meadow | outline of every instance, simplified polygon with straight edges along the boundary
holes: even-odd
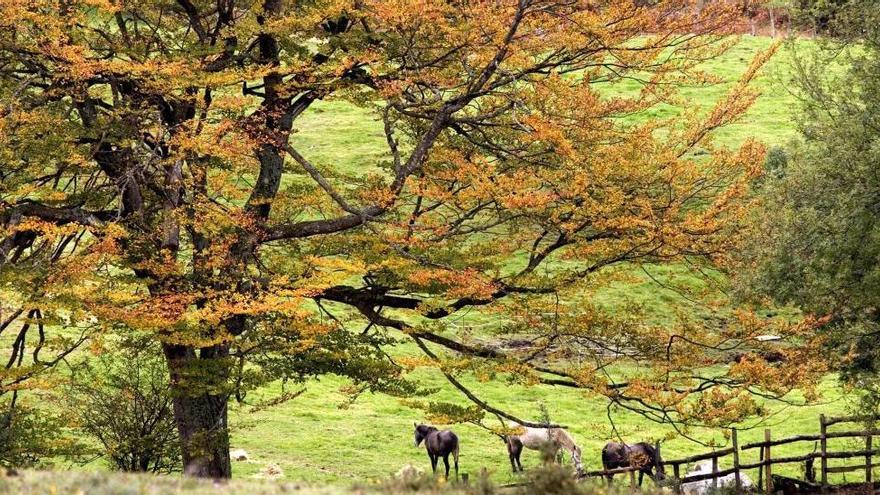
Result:
[[[300,384],[286,384],[287,390],[305,390],[295,399],[258,411],[246,404],[231,406],[232,447],[247,450],[250,460],[233,462],[234,478],[259,478],[270,463],[281,468],[280,480],[322,484],[348,485],[386,478],[409,462],[426,470],[430,467],[424,449],[413,446],[413,422],[423,422],[423,413],[390,396],[365,394],[354,401],[340,389],[347,383],[330,376]],[[610,407],[606,399],[563,388],[512,385],[501,380],[481,382],[469,377],[463,381],[490,404],[524,418],[538,418],[544,407],[554,422],[567,426],[581,447],[587,469],[599,469],[601,447],[617,433],[630,442],[663,440],[663,455],[668,458],[708,451],[710,443],[722,448],[728,442],[720,430],[697,429],[687,433],[704,444],[676,435],[671,427],[658,425],[632,413]],[[367,109],[332,100],[319,102],[300,118],[292,144],[318,166],[352,175],[363,175],[376,170],[386,151],[381,125]],[[791,49],[809,49],[806,41],[782,48],[766,66],[756,83],[762,94],[742,120],[715,133],[717,143],[734,146],[751,137],[771,147],[782,146],[797,136],[793,112],[798,102],[787,87]],[[654,323],[667,321],[682,309],[699,318],[711,319],[715,310],[690,301],[656,281],[698,286],[704,281],[680,266],[655,266],[647,273],[637,270],[596,294],[596,303],[611,310],[637,303]],[[846,410],[846,396],[833,376],[827,376],[820,387],[824,395],[819,403],[803,408],[768,402],[769,416],[742,422],[741,443],[764,438],[764,428],[772,428],[774,438],[818,431],[818,414],[842,415]],[[494,481],[503,483],[522,479],[511,472],[505,447],[499,438],[473,424],[452,425],[461,440],[461,471],[476,474],[485,468]],[[705,69],[725,80],[723,84],[680,88],[690,104],[708,109],[742,73],[757,52],[773,44],[769,38],[745,37],[724,55],[705,64]],[[475,310],[462,313],[453,323],[456,328],[488,337],[501,321]],[[467,400],[448,386],[440,374],[418,370],[416,376],[428,387],[435,387],[440,391],[424,399],[468,405]],[[280,383],[249,394],[251,403],[280,394]],[[671,116],[681,109],[665,105],[652,110],[646,117]],[[60,460],[55,468],[104,469],[99,459],[84,466],[71,466]],[[526,469],[539,465],[538,454],[527,451],[522,458]],[[775,449],[774,455],[803,454],[806,446]],[[634,90],[625,83],[608,89],[609,93]],[[796,465],[776,472],[799,476]],[[402,345],[396,352],[410,353],[416,350]]]

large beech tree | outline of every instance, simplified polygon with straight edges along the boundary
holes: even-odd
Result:
[[[753,358],[710,376],[697,371],[721,358],[705,349],[747,340],[759,327],[746,319],[718,335],[695,327],[651,328],[632,318],[613,318],[591,304],[590,295],[610,280],[608,267],[631,262],[723,260],[744,207],[748,183],[760,168],[764,148],[751,141],[734,150],[713,146],[710,131],[738,119],[756,96],[747,86],[770,52],[761,54],[718,106],[660,121],[640,117],[658,104],[677,103],[676,85],[711,81],[695,67],[724,49],[723,35],[737,22],[735,8],[711,4],[698,11],[690,1],[572,0],[451,1],[447,0],[0,0],[0,225],[0,261],[7,308],[24,324],[13,349],[20,367],[36,320],[41,332],[62,331],[53,351],[75,342],[59,328],[86,328],[98,344],[103,336],[145,331],[159,340],[168,361],[187,474],[229,477],[227,402],[262,382],[332,373],[351,378],[354,390],[409,395],[418,386],[405,378],[409,367],[433,366],[482,409],[510,418],[461,384],[460,373],[503,373],[522,382],[585,388],[660,421],[731,420],[756,409],[746,392],[782,393],[808,374],[803,367],[782,371]],[[339,163],[320,163],[290,143],[299,121],[323,99],[350,103],[372,111],[385,134],[386,156],[367,170],[351,170]],[[527,350],[509,352],[450,329],[447,317],[475,307],[510,318],[509,332],[528,331],[535,341]],[[609,356],[644,363],[644,372],[623,383],[604,373]],[[424,357],[394,360],[388,348],[409,340]],[[6,386],[41,368],[35,353],[34,366],[3,377]],[[623,79],[637,81],[641,90],[608,94]]]

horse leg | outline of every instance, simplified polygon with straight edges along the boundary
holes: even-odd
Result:
[[[518,466],[520,472],[524,472],[524,469],[521,462],[521,455],[523,451],[524,447],[522,443],[523,442],[518,441],[516,445],[515,455],[515,459]]]
[[[603,448],[602,457],[602,469],[607,472],[610,469],[608,461],[606,457],[606,453],[604,449]],[[610,486],[612,482],[613,478],[613,475],[607,474],[606,473],[605,477],[607,481],[607,485]]]
[[[507,437],[505,441],[509,456],[509,460],[511,464],[514,473],[517,472],[517,467],[515,461],[514,449],[513,442],[513,438]]]
[[[443,456],[443,460],[445,467],[445,477],[448,481],[449,472],[449,468],[450,468],[448,460],[449,455],[447,452],[447,454]]]
[[[523,471],[522,464],[521,466],[520,456],[523,449],[523,446],[520,440],[516,438],[509,438],[507,446],[508,446],[509,457],[514,473],[519,469],[519,471]]]
[[[429,454],[430,459],[431,461],[432,469],[432,473],[436,475],[436,468],[438,459],[437,456],[433,455],[434,454]]]
[[[642,485],[643,479],[645,472],[645,470],[640,470],[639,473],[639,477],[638,481],[640,488]],[[650,473],[649,474],[650,476]]]
[[[459,448],[457,445],[454,451],[453,450],[454,464],[456,474],[456,478],[458,481],[459,477]]]

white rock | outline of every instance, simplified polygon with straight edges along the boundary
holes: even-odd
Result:
[[[233,461],[248,461],[249,457],[248,453],[242,449],[230,449],[230,456]]]
[[[283,473],[282,469],[278,465],[274,463],[270,463],[265,466],[260,472],[265,478],[274,480],[278,478],[283,477]]]
[[[684,495],[706,495],[711,492],[713,485],[713,479],[706,479],[706,480],[684,483],[680,486]],[[711,460],[705,460],[697,463],[692,469],[688,471],[686,477],[701,474],[711,473],[712,465]],[[718,488],[735,486],[735,474],[728,474],[728,475],[717,478],[717,484]],[[752,488],[753,484],[749,477],[741,471],[740,475],[741,487],[744,489]]]

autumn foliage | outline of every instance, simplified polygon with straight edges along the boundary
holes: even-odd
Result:
[[[794,377],[752,357],[709,381],[693,372],[723,359],[712,350],[731,340],[748,341],[764,329],[744,316],[721,335],[696,326],[648,327],[634,315],[609,316],[590,302],[590,295],[613,279],[616,265],[686,260],[724,263],[748,200],[748,184],[760,171],[764,147],[750,140],[735,150],[714,145],[710,132],[740,118],[757,95],[748,85],[773,51],[762,53],[715,108],[695,109],[676,95],[677,85],[712,83],[698,64],[730,46],[725,36],[740,21],[736,7],[713,3],[698,12],[688,0],[666,0],[648,8],[628,0],[530,0],[508,1],[388,0],[237,1],[232,0],[0,0],[0,260],[4,313],[19,316],[2,323],[12,329],[23,320],[63,330],[52,350],[63,353],[73,328],[94,339],[144,332],[161,342],[176,393],[174,407],[188,474],[228,477],[226,402],[265,382],[331,373],[352,378],[352,395],[369,390],[409,396],[419,387],[405,377],[410,367],[433,366],[484,409],[501,414],[455,379],[460,373],[508,374],[527,384],[542,383],[583,388],[662,421],[727,421],[757,409],[748,391],[783,392],[807,379],[814,369],[798,367]],[[372,111],[384,131],[388,150],[370,170],[352,170],[339,163],[314,163],[306,150],[290,145],[300,117],[322,101],[348,102]],[[528,329],[545,352],[507,353],[450,330],[446,318],[472,306],[507,316],[513,331]],[[604,374],[605,349],[622,350],[645,371],[625,383]],[[0,374],[0,393],[16,387],[16,372],[44,370],[35,352],[32,368],[22,358],[28,339],[22,336],[17,371]],[[413,340],[425,354],[401,365],[387,356],[391,346]],[[686,110],[669,119],[644,119],[644,112],[662,104],[682,105]],[[574,346],[595,359],[573,361],[559,350]],[[636,80],[639,91],[617,91],[615,82]]]

